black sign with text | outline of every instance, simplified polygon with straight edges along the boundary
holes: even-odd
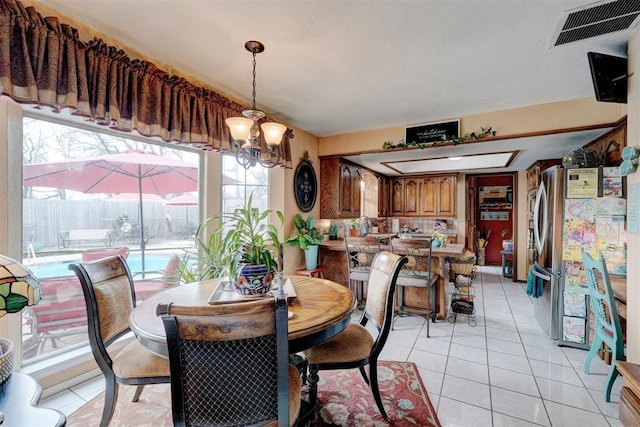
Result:
[[[437,123],[425,124],[408,127],[405,130],[405,143],[409,144],[414,143],[422,144],[443,141],[444,137],[450,138],[459,136],[459,120]]]

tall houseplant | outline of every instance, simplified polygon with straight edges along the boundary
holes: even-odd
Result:
[[[296,230],[286,241],[287,245],[300,247],[305,252],[305,267],[308,271],[317,268],[318,245],[322,242],[322,238],[315,226],[315,219],[311,215],[305,220],[301,214],[296,214],[293,219],[294,226]]]
[[[194,247],[188,250],[178,266],[181,282],[186,283],[228,277],[230,282],[235,282],[241,254],[237,243],[232,234],[225,232],[222,215],[216,215],[207,219],[196,229]],[[215,221],[219,221],[214,231],[207,235],[208,226]]]
[[[240,254],[239,261],[238,276],[235,282],[236,289],[240,294],[251,295],[261,294],[269,291],[273,277],[273,273],[282,269],[281,247],[277,227],[267,222],[272,210],[260,210],[253,206],[253,194],[251,194],[245,206],[236,209],[231,213],[222,215],[227,229],[227,233]],[[276,211],[280,228],[284,223],[284,216],[280,211]]]

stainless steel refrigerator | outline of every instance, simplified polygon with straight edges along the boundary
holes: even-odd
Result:
[[[560,319],[562,295],[562,226],[564,191],[564,186],[563,182],[564,170],[556,165],[541,172],[541,182],[538,188],[534,204],[533,226],[535,247],[538,255],[538,259],[533,268],[533,274],[543,280],[543,293],[541,297],[533,299],[535,319],[552,340],[559,340],[561,330]]]
[[[585,249],[592,257],[604,256],[610,274],[626,274],[626,228],[625,224],[626,202],[623,196],[623,179],[617,174],[617,168],[583,168],[563,169],[557,165],[542,172],[542,180],[537,192],[534,207],[534,240],[539,259],[533,269],[533,274],[542,279],[544,284],[542,296],[533,299],[535,317],[542,328],[556,344],[589,349],[590,321],[590,308],[581,250]]]

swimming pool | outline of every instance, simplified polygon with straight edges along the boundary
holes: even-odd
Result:
[[[58,261],[58,262],[30,264],[29,267],[36,276],[42,279],[56,277],[72,276],[75,274],[67,268],[73,260],[67,261]],[[171,253],[145,253],[145,271],[151,271],[164,270],[170,258],[173,254]],[[132,274],[142,271],[141,253],[131,253],[127,259],[128,266]],[[176,255],[181,256],[181,254]]]

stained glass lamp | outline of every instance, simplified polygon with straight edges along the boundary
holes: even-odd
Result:
[[[0,255],[0,318],[9,313],[13,313],[20,312],[24,307],[38,304],[41,298],[41,288],[38,280],[29,269],[13,259]],[[10,376],[13,369],[13,343],[9,340],[4,338],[0,338],[0,385]]]

